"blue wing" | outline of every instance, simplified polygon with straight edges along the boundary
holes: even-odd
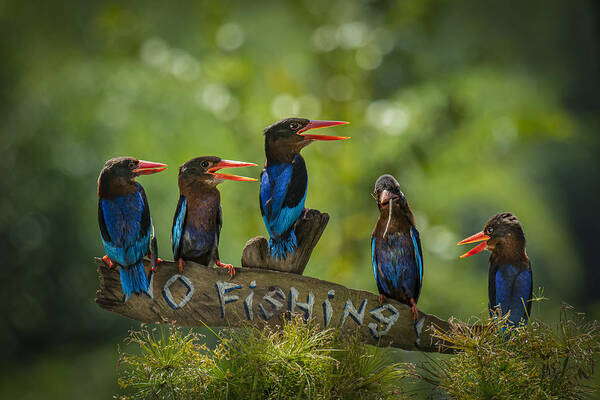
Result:
[[[271,237],[278,237],[284,234],[291,228],[302,213],[306,197],[307,189],[307,177],[305,165],[303,159],[297,155],[293,162],[289,164],[281,164],[269,166],[265,169],[261,175],[260,202],[262,216],[266,227]]]
[[[416,228],[413,226],[411,229],[411,236],[414,249],[416,265],[418,281],[418,286],[415,294],[414,295],[415,301],[417,301],[420,294],[420,291],[422,287],[423,277],[423,258],[421,245],[420,236]]]
[[[378,278],[378,269],[377,265],[376,252],[375,248],[376,244],[375,236],[373,235],[372,234],[371,249],[372,261],[373,273],[376,280],[377,282]]]
[[[102,240],[106,252],[110,259],[115,261],[124,267],[134,264],[141,259],[148,253],[151,234],[151,226],[148,205],[143,190],[139,185],[139,190],[134,193],[109,199],[100,199],[99,204],[99,220]]]
[[[420,252],[420,248],[417,240],[417,246],[415,247],[415,236],[409,237],[400,233],[388,234],[385,239],[373,236],[371,245],[373,269],[379,291],[389,297],[407,301],[411,297],[417,301],[420,289],[420,282],[419,272],[422,277],[422,258],[415,253]],[[421,264],[419,268],[419,261]]]
[[[187,202],[185,196],[181,195],[180,196],[178,203],[174,216],[172,227],[172,246],[174,258],[176,261],[180,256],[180,245],[186,218],[187,212]]]
[[[492,307],[499,305],[503,314],[507,313],[510,309],[509,321],[516,324],[522,319],[527,320],[531,309],[531,301],[533,283],[531,270],[527,269],[525,270],[513,265],[503,265],[498,268],[495,277],[495,304],[491,304]]]

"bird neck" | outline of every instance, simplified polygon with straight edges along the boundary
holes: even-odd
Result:
[[[179,184],[180,194],[186,197],[189,201],[198,198],[204,198],[216,196],[220,199],[220,193],[216,186],[200,180],[196,180],[182,181],[180,180]]]
[[[375,229],[377,233],[383,235],[387,226],[387,233],[400,232],[405,233],[409,233],[411,228],[414,226],[414,220],[410,211],[406,212],[400,207],[393,206],[391,218],[388,211],[381,210],[381,212]],[[389,220],[389,226],[388,223],[388,218]]]
[[[269,140],[265,140],[265,152],[267,160],[267,165],[274,165],[286,163],[287,164],[291,163],[296,156],[300,156],[299,149],[293,146],[290,146],[274,144]]]
[[[524,241],[514,240],[507,240],[496,243],[490,255],[489,261],[491,265],[525,264],[529,263],[529,259],[526,253]]]
[[[104,199],[108,199],[123,196],[137,192],[139,189],[139,184],[133,180],[126,179],[120,177],[111,179],[107,176],[101,175],[98,181],[98,194],[99,198]]]

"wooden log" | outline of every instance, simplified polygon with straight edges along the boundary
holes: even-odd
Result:
[[[264,268],[272,270],[302,274],[309,260],[313,250],[318,242],[329,221],[329,215],[313,209],[307,209],[304,215],[296,223],[295,230],[298,246],[294,253],[283,260],[276,261],[270,257],[268,250],[268,242],[266,238],[260,236],[250,239],[246,244],[242,252],[241,267],[254,268]]]
[[[378,301],[378,295],[365,291],[350,289],[338,284],[296,274],[253,268],[237,268],[233,279],[225,269],[207,267],[186,261],[183,274],[179,274],[177,263],[163,261],[151,278],[151,297],[146,295],[133,295],[124,303],[120,281],[118,267],[110,268],[99,258],[95,258],[101,283],[95,301],[103,308],[129,318],[146,323],[158,323],[173,322],[178,325],[192,327],[208,326],[215,327],[262,327],[266,324],[273,326],[281,325],[281,318],[291,312],[300,314],[307,318],[314,318],[321,327],[336,327],[348,334],[358,334],[363,342],[379,346],[391,346],[407,350],[449,352],[431,334],[430,326],[434,324],[445,331],[449,326],[447,322],[421,312],[416,325],[409,307],[393,300],[387,300],[381,305]],[[146,268],[150,273],[150,263],[146,262]]]

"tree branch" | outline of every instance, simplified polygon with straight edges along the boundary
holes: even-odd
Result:
[[[296,274],[253,268],[238,268],[232,280],[224,269],[206,267],[186,261],[183,274],[179,275],[177,263],[163,261],[151,278],[152,298],[146,295],[133,296],[124,304],[118,268],[109,268],[100,258],[96,258],[100,282],[96,302],[103,308],[135,320],[148,323],[174,322],[179,325],[192,327],[209,326],[246,327],[252,325],[257,327],[281,325],[281,317],[290,312],[300,313],[307,318],[314,318],[321,326],[337,327],[343,332],[350,334],[357,333],[363,342],[379,346],[391,346],[408,350],[449,352],[448,348],[440,348],[440,343],[431,336],[430,326],[434,324],[444,330],[448,329],[448,323],[434,316],[421,313],[418,322],[414,323],[410,307],[392,300],[387,300],[383,305],[379,304],[377,295],[369,292],[350,289],[338,284]],[[150,273],[150,266],[148,261],[146,267]]]
[[[302,274],[309,260],[312,253],[328,223],[329,219],[329,215],[313,209],[307,209],[305,214],[296,222],[295,230],[298,246],[293,255],[288,255],[287,259],[276,261],[270,257],[268,250],[268,240],[261,236],[255,237],[247,242],[242,252],[242,258],[241,262],[243,267],[252,268],[257,268]]]

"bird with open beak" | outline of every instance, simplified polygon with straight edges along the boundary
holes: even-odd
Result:
[[[315,141],[331,141],[349,139],[347,137],[319,135],[306,133],[310,130],[346,124],[348,122],[311,120],[300,118],[289,118],[278,121],[264,130],[266,161],[265,166],[261,174],[260,201],[261,214],[270,237],[269,244],[269,250],[271,257],[275,259],[286,259],[288,254],[293,254],[298,245],[294,229],[296,221],[302,216],[307,193],[308,177],[305,161],[299,153],[304,147]]]
[[[143,263],[143,257],[149,254],[150,241],[153,234],[153,230],[148,203],[143,187],[135,181],[135,177],[161,172],[167,168],[167,164],[138,160],[132,157],[121,157],[107,160],[98,178],[98,215],[101,237],[106,253],[103,259],[111,267],[115,264],[120,265],[120,278],[125,301],[133,294],[148,293],[148,280]]]
[[[531,264],[525,249],[526,242],[523,229],[517,217],[511,213],[505,212],[493,216],[485,225],[483,230],[461,241],[458,245],[471,243],[482,242],[474,248],[461,256],[463,258],[479,253],[484,250],[490,251],[489,264],[488,294],[489,298],[489,307],[492,314],[495,309],[500,308],[501,315],[511,312],[507,320],[514,325],[522,322],[527,323],[530,316],[533,284]]]
[[[414,320],[418,320],[418,311],[417,304],[421,290],[423,277],[423,258],[419,233],[416,227],[411,209],[395,178],[390,175],[382,175],[376,180],[374,195],[377,202],[380,214],[372,234],[371,245],[372,262],[373,270],[380,296],[380,304],[386,298],[392,298],[406,304],[411,308]]]
[[[256,181],[256,179],[216,172],[224,168],[245,167],[258,165],[253,163],[226,160],[213,156],[193,158],[180,166],[178,180],[180,195],[179,201],[174,216],[172,228],[172,243],[174,258],[179,263],[179,271],[183,273],[184,260],[193,261],[206,266],[211,266],[215,264],[219,267],[227,269],[232,277],[236,274],[233,265],[220,262],[218,248],[222,223],[222,211],[220,203],[220,193],[216,186],[226,180],[237,181]]]

